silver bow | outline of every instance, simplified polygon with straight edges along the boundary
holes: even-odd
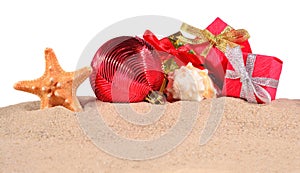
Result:
[[[246,67],[244,64],[243,55],[240,47],[238,46],[234,48],[230,48],[228,45],[225,54],[229,61],[233,67],[234,71],[230,70],[226,70],[226,73],[225,78],[234,79],[240,79],[242,86],[241,90],[240,97],[245,99],[249,102],[253,103],[257,103],[256,96],[262,101],[265,103],[267,103],[271,102],[271,98],[270,94],[261,86],[273,87],[271,88],[277,88],[278,84],[279,81],[271,78],[259,77],[252,77],[253,70],[254,68],[254,64],[256,60],[256,55],[254,54],[248,54],[246,62]]]

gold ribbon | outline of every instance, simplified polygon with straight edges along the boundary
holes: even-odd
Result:
[[[236,30],[229,26],[225,27],[223,31],[220,34],[216,35],[212,34],[211,32],[206,29],[202,30],[192,26],[185,23],[183,23],[181,27],[181,30],[188,33],[193,35],[197,37],[193,39],[192,39],[184,37],[182,34],[177,36],[179,41],[183,43],[184,44],[188,43],[191,44],[197,44],[208,43],[208,45],[200,55],[206,57],[209,52],[214,45],[217,48],[221,51],[225,53],[227,45],[228,45],[232,48],[237,47],[235,46],[240,46],[239,43],[241,43],[249,39],[250,37],[249,33],[244,29],[240,29]]]

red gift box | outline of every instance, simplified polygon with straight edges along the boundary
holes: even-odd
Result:
[[[231,49],[228,48],[227,52],[225,53],[229,61],[226,72],[222,94],[225,96],[237,97],[246,99],[247,101],[256,103],[267,103],[275,99],[278,84],[282,68],[282,61],[275,57],[271,56],[259,55],[248,53],[242,53],[239,47]]]
[[[212,47],[206,54],[204,58],[204,64],[205,68],[207,68],[209,72],[209,74],[215,84],[221,89],[222,89],[223,85],[225,72],[227,67],[228,60],[224,54],[224,49],[223,51],[218,48],[219,41],[217,37],[218,37],[218,35],[222,37],[220,34],[226,33],[228,31],[238,31],[236,30],[235,30],[226,23],[219,18],[217,18],[205,29],[208,31],[213,35],[212,39],[207,42],[200,44],[195,44],[185,45],[188,47],[194,50],[194,53],[195,51],[197,55],[202,55],[211,43]],[[248,39],[243,39],[237,38],[235,41],[229,40],[241,46],[243,52],[251,53],[252,52],[249,44],[247,40]],[[240,34],[240,32],[236,32],[236,34]],[[190,34],[194,35],[194,32]],[[247,35],[249,37],[248,32]],[[200,29],[195,29],[198,30]],[[204,31],[206,30],[201,30]],[[185,31],[188,32],[190,31]],[[226,49],[226,44],[225,47]]]

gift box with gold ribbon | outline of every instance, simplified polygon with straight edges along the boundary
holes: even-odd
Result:
[[[275,99],[278,84],[282,68],[282,61],[276,57],[247,53],[243,53],[239,46],[231,49],[228,45],[225,54],[229,62],[227,66],[223,89],[221,93],[225,96],[228,96],[242,98],[252,103],[268,103]]]
[[[248,53],[252,52],[248,41],[249,35],[247,31],[243,29],[239,29],[235,30],[230,26],[219,18],[216,18],[206,29],[202,30],[187,24],[183,23],[181,27],[181,31],[185,32],[194,36],[194,38],[188,38],[182,35],[177,33],[175,37],[179,43],[184,45],[188,48],[194,51],[195,54],[203,59],[204,63],[204,67],[209,70],[209,74],[215,84],[222,90],[224,80],[225,72],[227,65],[228,61],[224,53],[228,44],[231,48],[232,47],[240,46],[242,51]]]

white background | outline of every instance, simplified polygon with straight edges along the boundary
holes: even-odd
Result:
[[[277,94],[277,98],[284,98],[299,99],[300,97],[298,77],[300,68],[299,64],[300,60],[300,34],[299,19],[300,11],[296,1],[291,0],[279,1],[240,1],[226,0],[214,1],[210,0],[194,1],[183,0],[163,1],[162,0],[140,1],[127,0],[119,1],[112,0],[106,1],[77,1],[71,1],[53,0],[51,1],[15,0],[0,2],[0,75],[1,79],[0,84],[0,107],[27,101],[38,100],[37,96],[27,93],[19,91],[13,89],[13,84],[18,81],[34,79],[40,77],[44,71],[44,50],[47,46],[53,48],[63,69],[67,71],[72,71],[76,70],[78,60],[85,47],[92,38],[99,32],[112,24],[124,19],[141,15],[161,15],[175,18],[190,24],[199,28],[204,28],[213,21],[216,17],[220,17],[226,22],[237,29],[243,28],[248,30],[251,36],[249,41],[252,47],[253,53],[276,56],[281,59],[284,63]]]

